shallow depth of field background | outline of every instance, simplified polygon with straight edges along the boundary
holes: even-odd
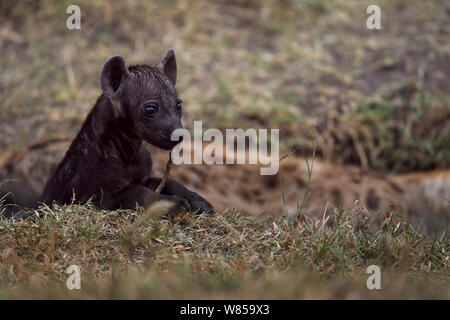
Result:
[[[300,146],[306,155],[312,151],[312,127],[316,128],[318,155],[336,163],[352,164],[393,173],[408,172],[450,167],[450,2],[410,0],[362,1],[358,0],[208,1],[144,1],[130,0],[113,2],[104,0],[82,1],[0,1],[0,155],[7,150],[23,148],[34,143],[57,137],[74,137],[100,92],[99,76],[103,63],[114,54],[121,54],[129,64],[157,63],[169,48],[175,49],[178,66],[178,91],[184,102],[183,124],[190,129],[194,120],[203,120],[203,128],[279,128],[282,152]],[[330,281],[333,292],[320,286],[303,273],[290,269],[291,264],[274,265],[278,273],[285,269],[290,273],[272,274],[265,281],[252,274],[244,291],[232,277],[242,271],[237,263],[220,270],[217,277],[196,282],[196,297],[231,297],[238,290],[236,297],[338,297],[371,297],[367,291],[352,292],[354,277],[348,282]],[[163,292],[165,297],[192,297],[183,288],[193,286],[186,274],[189,263],[172,272],[178,275],[160,283],[148,282]],[[382,30],[368,30],[366,8],[376,2],[382,9]],[[66,9],[71,3],[81,6],[81,30],[68,30]],[[141,295],[132,289],[117,290],[112,284],[106,291],[96,288],[102,297],[159,297]],[[286,285],[279,285],[279,294],[270,295],[269,287],[292,282],[291,273],[296,274],[301,291]],[[409,280],[401,280],[397,288],[384,297],[402,297],[402,288]],[[330,275],[338,269],[318,263],[319,275]],[[49,275],[45,272],[23,276],[38,282]],[[413,294],[433,297],[434,291],[412,290]],[[6,284],[15,283],[5,268],[2,279]],[[39,262],[32,263],[21,267],[29,270],[39,270]],[[58,263],[44,255],[41,262],[47,266]],[[197,269],[215,274],[213,265]],[[42,292],[28,291],[29,297],[40,297]],[[355,269],[349,273],[365,276],[363,271]],[[55,274],[63,275],[62,266]],[[234,280],[219,282],[229,276]],[[162,265],[170,264],[170,256]],[[50,291],[43,295],[55,297]],[[448,270],[442,275],[448,280]],[[68,294],[63,287],[60,294]]]
[[[108,1],[78,1],[81,8],[82,30],[68,30],[66,26],[66,9],[71,1],[3,1],[0,5],[0,149],[20,147],[55,136],[74,136],[100,93],[99,76],[103,63],[114,54],[122,54],[129,64],[158,62],[168,48],[174,48],[179,66],[178,89],[185,103],[184,125],[188,127],[196,120],[203,120],[205,128],[280,128],[280,140],[284,149],[301,145],[307,152],[311,145],[311,126],[317,126],[319,152],[327,159],[395,172],[402,172],[448,166],[450,162],[450,82],[448,78],[450,71],[450,4],[444,1],[377,1],[382,10],[382,30],[367,30],[366,25],[366,7],[373,2],[359,1],[286,0],[282,1],[121,1],[113,5]]]

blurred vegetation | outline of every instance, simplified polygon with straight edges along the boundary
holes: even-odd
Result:
[[[382,9],[382,30],[368,30],[365,26],[367,6],[373,2],[354,0],[326,1],[320,0],[246,1],[143,1],[131,0],[112,3],[106,0],[80,1],[82,30],[66,29],[66,9],[70,1],[36,1],[1,1],[0,6],[0,123],[0,149],[19,147],[58,135],[73,136],[100,93],[99,74],[103,63],[113,54],[122,54],[129,64],[157,62],[170,46],[176,50],[179,68],[178,88],[186,106],[184,123],[188,127],[196,120],[204,120],[204,127],[233,128],[280,128],[280,139],[284,151],[300,145],[307,152],[311,151],[311,126],[317,126],[317,145],[319,154],[329,160],[396,172],[448,167],[450,160],[450,84],[449,3],[436,0],[424,1],[388,0],[376,2]]]

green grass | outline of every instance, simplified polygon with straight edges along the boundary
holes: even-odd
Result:
[[[381,228],[374,231],[364,213],[356,209],[346,212],[336,209],[330,211],[325,220],[314,223],[305,218],[298,227],[283,218],[277,220],[247,217],[233,211],[223,212],[213,216],[187,214],[174,220],[155,218],[143,211],[98,211],[88,204],[83,206],[75,205],[38,209],[42,217],[18,221],[0,221],[0,241],[2,245],[0,271],[0,298],[249,298],[438,298],[450,298],[449,257],[450,242],[447,235],[432,240],[396,216],[384,221]],[[372,292],[366,288],[366,270],[369,265],[378,265],[382,271],[382,290]],[[68,275],[64,272],[72,263],[80,266],[82,275],[80,291],[70,291],[65,286]]]

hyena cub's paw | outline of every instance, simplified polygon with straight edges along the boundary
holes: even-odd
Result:
[[[170,196],[169,201],[173,203],[173,204],[170,208],[167,213],[168,216],[173,217],[185,212],[189,210],[190,206],[189,202],[185,199],[181,197],[177,196]]]
[[[204,212],[209,214],[214,213],[214,209],[212,205],[206,200],[195,192],[190,192],[182,196],[188,201],[189,205],[189,210],[193,212],[197,212],[200,213]]]

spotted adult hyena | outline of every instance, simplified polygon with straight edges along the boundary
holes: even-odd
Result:
[[[390,175],[353,166],[342,166],[315,159],[309,194],[304,209],[304,214],[316,219],[321,219],[326,209],[341,207],[345,209],[354,208],[357,201],[367,214],[376,214],[387,215],[396,210],[402,212],[407,219],[414,223],[422,222],[429,233],[448,228],[450,221],[450,170],[440,170],[402,175]],[[218,211],[228,208],[240,209],[250,215],[263,215],[278,216],[285,213],[295,216],[298,202],[302,199],[307,186],[308,172],[305,159],[296,157],[290,157],[281,161],[278,174],[271,176],[260,175],[260,165],[194,165],[184,164],[172,167],[171,176],[209,201]],[[55,141],[32,147],[27,150],[9,153],[0,160],[0,179],[7,177],[19,179],[22,183],[16,182],[16,190],[29,190],[18,194],[18,202],[31,201],[25,197],[37,197],[42,190],[44,182],[63,156],[69,145],[70,141]],[[167,159],[167,152],[148,146],[153,157],[155,175],[161,176]],[[284,203],[281,197],[284,192]]]

